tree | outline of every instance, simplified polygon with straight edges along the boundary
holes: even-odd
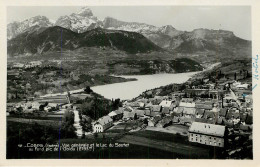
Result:
[[[88,94],[89,94],[93,92],[93,90],[88,86],[83,90]]]
[[[144,124],[148,125],[148,119],[144,119]]]
[[[185,84],[182,84],[180,88],[180,90],[182,90],[186,89],[186,88]]]
[[[23,109],[24,108],[21,107],[17,108],[17,111],[20,113],[24,112],[23,111]]]
[[[115,99],[114,103],[112,100],[112,104],[113,110],[116,110],[120,105],[121,107],[120,99],[118,98],[119,99]]]
[[[134,120],[137,120],[137,114],[135,112],[134,116]]]
[[[97,133],[94,133],[94,137],[95,139],[99,136],[98,135]]]
[[[39,111],[43,111],[45,106],[44,105],[40,105],[39,107]]]

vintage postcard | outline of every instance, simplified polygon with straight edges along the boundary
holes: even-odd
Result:
[[[259,87],[258,53],[259,41],[259,25],[257,15],[259,5],[256,1],[213,4],[202,1],[195,3],[184,3],[151,1],[125,3],[116,1],[91,3],[70,1],[60,2],[36,2],[20,1],[6,2],[1,5],[1,35],[3,72],[2,76],[4,85],[1,93],[3,134],[3,164],[7,165],[24,163],[53,162],[58,159],[64,159],[63,163],[71,161],[95,163],[91,160],[98,160],[108,165],[127,165],[142,160],[147,164],[151,160],[160,160],[162,166],[165,162],[174,163],[175,159],[188,160],[228,160],[220,163],[227,164],[231,162],[243,165],[257,166],[257,142],[258,129],[256,123]],[[182,167],[186,161],[178,161]]]

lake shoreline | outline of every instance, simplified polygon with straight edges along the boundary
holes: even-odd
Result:
[[[135,81],[109,84],[91,87],[92,90],[97,93],[106,98],[110,99],[114,99],[119,98],[122,100],[129,100],[139,96],[142,93],[147,90],[152,89],[174,83],[178,83],[180,84],[185,82],[189,79],[194,75],[203,71],[195,71],[197,72],[181,73],[170,74],[168,73],[159,74],[143,75],[126,75],[128,76],[123,75],[119,76],[128,79],[133,78],[138,79]]]
[[[98,90],[106,87],[111,87],[112,90],[113,88],[113,87],[118,85],[118,87],[122,86],[121,83],[115,83],[103,85],[95,86],[91,87],[91,89],[95,92],[106,98],[110,99],[114,99],[119,98],[122,100],[131,100],[137,98],[143,93],[149,90],[155,89],[160,87],[165,86],[172,84],[182,84],[186,82],[196,76],[202,74],[207,71],[211,70],[221,64],[220,62],[213,64],[207,68],[201,71],[188,72],[184,73],[161,73],[157,74],[139,75],[111,75],[111,76],[124,78],[127,79],[136,79],[136,81],[130,81],[133,82],[139,82],[137,81],[145,77],[153,77],[160,76],[175,75],[181,77],[177,79],[177,80],[169,82],[161,83],[161,85],[158,84],[154,86],[150,84],[157,80],[150,80],[150,82],[147,82],[148,87],[147,85],[146,89],[143,89],[138,92],[140,93],[135,95],[137,96],[132,96],[128,98],[121,98],[124,96],[118,97],[112,97],[109,93],[113,94],[115,92],[113,91],[107,90],[107,92],[103,92],[106,90]],[[142,86],[142,84],[138,85],[137,83],[135,86],[134,92],[140,86]],[[182,80],[181,75],[187,75],[184,80]],[[120,91],[121,88],[116,89],[115,87],[114,90]],[[129,91],[124,93],[133,93]],[[159,77],[159,79],[163,79],[164,78]],[[125,84],[130,82],[123,82]]]

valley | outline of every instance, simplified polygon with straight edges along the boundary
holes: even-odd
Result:
[[[90,8],[84,7],[77,12],[59,16],[55,21],[40,15],[29,18],[25,20],[12,22],[7,25],[7,102],[6,106],[7,126],[7,159],[40,158],[149,158],[160,159],[164,158],[203,159],[253,159],[252,142],[253,116],[251,41],[236,36],[234,32],[227,30],[204,28],[197,28],[189,31],[179,30],[168,24],[158,26],[130,21],[122,21],[108,15],[102,19],[95,16]],[[24,147],[27,143],[44,145],[48,144],[55,145],[54,151],[45,152],[43,148],[34,148],[43,152],[32,152],[31,148]]]

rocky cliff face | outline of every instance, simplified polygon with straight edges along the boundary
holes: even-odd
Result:
[[[64,28],[69,29],[75,32],[80,33],[85,32],[92,29],[99,27],[102,27],[102,21],[98,20],[98,18],[94,16],[93,15],[92,11],[89,8],[85,7],[80,10],[80,11],[76,13],[72,13],[71,15],[67,16],[63,16],[59,17],[57,21],[55,23],[56,26],[59,26]]]
[[[53,26],[53,25],[47,17],[43,16],[36,16],[29,19],[25,20],[21,22],[14,22],[7,25],[7,39],[11,39],[22,33],[27,32],[25,31],[35,32],[33,31],[38,31],[39,29],[48,27]]]
[[[175,28],[170,25],[162,26],[163,27],[158,27],[151,25],[146,24],[144,23],[130,22],[126,22],[120,21],[110,17],[108,17],[104,19],[103,23],[103,27],[107,29],[112,29],[129,31],[141,33],[142,34],[153,42],[157,45],[163,48],[167,48],[170,46],[171,38],[181,34],[184,32],[176,30]]]

